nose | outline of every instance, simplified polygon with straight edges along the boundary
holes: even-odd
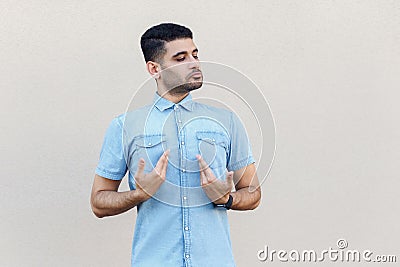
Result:
[[[188,64],[190,69],[199,69],[200,67],[200,62],[198,58],[196,58],[191,55],[189,58],[189,62]]]

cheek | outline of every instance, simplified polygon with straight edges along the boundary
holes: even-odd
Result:
[[[161,74],[160,76],[163,81],[165,85],[172,85],[172,83],[175,79],[174,74],[171,72],[167,70],[164,70]]]
[[[174,69],[174,71],[170,71],[170,70],[163,71],[162,76],[161,76],[164,82],[164,84],[171,88],[178,86],[184,83],[185,81],[185,75],[182,74],[183,71],[179,72],[178,71],[177,69]]]

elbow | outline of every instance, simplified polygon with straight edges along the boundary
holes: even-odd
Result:
[[[91,205],[91,209],[94,215],[98,218],[102,218],[106,216],[102,210],[95,205],[95,203],[94,199],[91,199],[90,203]]]
[[[261,201],[261,191],[259,187],[256,191],[257,192],[257,196],[254,203],[253,204],[250,209],[253,210],[254,210],[260,205]]]
[[[260,199],[256,201],[250,208],[250,210],[254,210],[258,207],[260,203]]]
[[[104,217],[104,213],[103,215],[102,212],[92,204],[91,203],[91,208],[94,215],[98,218],[102,218]]]
[[[99,210],[92,207],[92,211],[94,215],[98,218],[102,218],[106,216],[100,211]]]

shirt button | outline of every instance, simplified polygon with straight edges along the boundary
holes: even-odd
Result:
[[[183,121],[179,120],[178,119],[178,123],[181,123]]]
[[[188,258],[189,258],[189,254],[186,254],[185,257]]]
[[[148,145],[151,145],[153,143],[149,142]]]
[[[187,197],[185,196],[182,197],[184,198],[182,199],[187,200]]]
[[[187,227],[184,228],[186,232],[187,231],[190,229]]]
[[[182,141],[181,144],[184,145],[184,141]]]
[[[186,170],[184,169],[182,169],[182,172],[186,172]]]

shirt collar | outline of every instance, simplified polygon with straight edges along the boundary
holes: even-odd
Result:
[[[154,97],[153,100],[153,105],[158,109],[161,111],[163,111],[169,108],[174,107],[174,105],[179,105],[190,111],[194,110],[193,109],[193,102],[192,97],[190,93],[183,99],[178,103],[176,103],[176,104],[162,97],[156,92]]]

